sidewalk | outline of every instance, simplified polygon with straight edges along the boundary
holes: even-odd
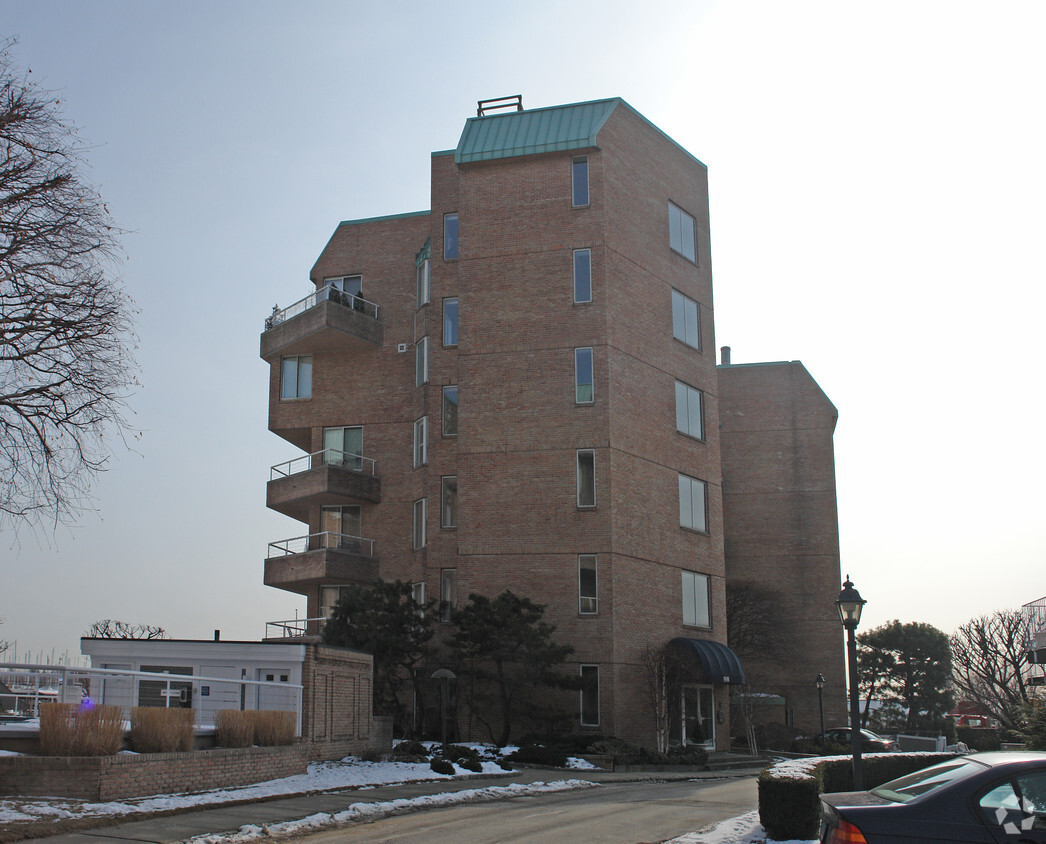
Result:
[[[753,776],[758,772],[748,769],[677,773],[653,772],[618,773],[592,770],[578,771],[529,768],[500,775],[405,783],[394,785],[330,791],[188,811],[143,819],[107,824],[105,817],[75,821],[78,829],[41,838],[55,821],[40,821],[22,833],[55,844],[99,844],[103,842],[180,842],[196,836],[233,832],[247,825],[263,825],[294,821],[320,813],[330,814],[344,811],[353,804],[379,803],[512,784],[524,785],[578,780],[595,783],[739,778]]]

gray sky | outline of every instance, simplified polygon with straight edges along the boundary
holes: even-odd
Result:
[[[1044,409],[1040,323],[1046,304],[1041,240],[1046,227],[1046,117],[1044,111],[1046,5],[1038,2],[645,2],[533,0],[526,2],[92,2],[0,0],[0,34],[19,37],[13,56],[43,85],[59,92],[67,114],[91,145],[91,174],[126,235],[125,283],[140,307],[142,390],[132,401],[141,438],[96,485],[97,511],[54,538],[0,535],[0,638],[17,639],[19,652],[78,653],[78,638],[93,621],[108,617],[163,626],[176,638],[260,638],[266,621],[304,615],[304,600],[261,584],[267,542],[301,533],[301,525],[264,508],[268,467],[298,452],[267,430],[267,368],[258,356],[259,332],[274,302],[288,305],[308,292],[308,271],[339,221],[429,208],[429,152],[453,147],[477,99],[521,93],[528,108],[620,96],[709,166],[717,345],[731,345],[734,363],[800,359],[841,411],[835,438],[843,567],[868,601],[863,630],[894,618],[931,623],[949,632],[972,616],[1044,596],[1044,456],[1036,438]]]

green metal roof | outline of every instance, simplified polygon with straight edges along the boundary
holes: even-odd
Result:
[[[597,147],[597,134],[616,107],[624,102],[619,98],[608,99],[518,112],[513,112],[468,119],[455,151],[455,164],[561,151]]]

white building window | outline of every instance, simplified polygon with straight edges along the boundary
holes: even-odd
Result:
[[[454,346],[458,345],[458,298],[443,298],[443,346]]]
[[[446,437],[458,435],[458,389],[457,385],[449,385],[443,387],[442,422],[442,435]]]
[[[444,258],[449,260],[458,258],[459,248],[459,221],[457,213],[444,214]]]
[[[679,483],[680,526],[702,532],[707,532],[707,497],[706,492],[707,486],[705,482],[679,473],[678,479]]]
[[[596,614],[598,610],[597,587],[597,556],[592,554],[583,554],[578,556],[579,584],[579,614]]]
[[[574,303],[586,303],[592,301],[591,254],[591,249],[579,249],[573,251]]]
[[[451,622],[452,614],[457,605],[457,572],[455,568],[441,569],[440,592],[440,621],[445,622]]]
[[[429,287],[430,289],[430,263],[427,258],[417,265],[416,272],[416,302],[418,309],[429,302],[430,298]]]
[[[285,356],[281,362],[281,399],[311,398],[313,359],[313,355]]]
[[[577,507],[596,507],[594,470],[594,449],[584,449],[576,451],[577,457]]]
[[[669,201],[668,206],[669,212],[670,248],[696,263],[696,229],[694,217]]]
[[[424,548],[426,544],[426,536],[425,527],[427,507],[425,498],[414,501],[413,506],[412,545],[415,550]]]
[[[590,403],[594,402],[593,348],[575,348],[575,397],[576,403]]]
[[[441,528],[457,528],[457,476],[443,476],[441,480]]]
[[[703,392],[676,380],[675,384],[676,406],[676,422],[678,431],[698,439],[704,439],[703,409]]]
[[[709,576],[689,571],[682,571],[682,608],[684,625],[706,628],[711,628],[710,610]]]
[[[589,180],[589,164],[587,156],[577,156],[572,159],[572,205],[576,207],[589,205],[590,201]]]
[[[419,615],[422,615],[426,599],[426,584],[423,582],[417,582],[412,584],[412,600],[417,605]]]
[[[429,342],[428,337],[423,337],[417,342],[416,351],[416,386],[420,387],[429,381]]]
[[[672,301],[673,337],[699,350],[701,349],[700,325],[700,310],[697,302],[676,291],[672,290]]]
[[[580,674],[582,683],[580,695],[580,723],[584,726],[598,726],[600,722],[600,710],[599,665],[580,665]]]
[[[415,468],[425,465],[427,462],[428,426],[427,416],[423,416],[414,422],[414,433],[413,464]]]

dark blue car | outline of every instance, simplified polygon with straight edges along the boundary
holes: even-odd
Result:
[[[902,844],[921,842],[970,842],[1028,844],[1046,841],[1046,752],[984,752],[943,762],[867,791],[821,794],[821,843],[826,844]]]

